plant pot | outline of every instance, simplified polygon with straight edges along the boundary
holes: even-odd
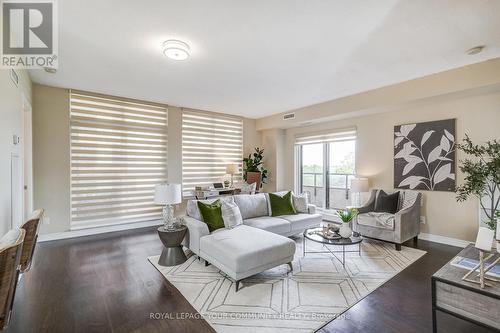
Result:
[[[253,172],[248,171],[246,175],[246,182],[249,184],[256,183],[256,189],[258,192],[261,186],[261,181],[262,177],[261,172]]]
[[[339,230],[339,233],[342,238],[348,238],[352,236],[352,230],[348,223],[342,223],[342,224]]]

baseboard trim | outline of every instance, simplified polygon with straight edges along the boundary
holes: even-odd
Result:
[[[454,246],[464,248],[470,244],[471,242],[459,239],[443,236],[425,233],[420,233],[418,237],[423,240]]]
[[[63,232],[54,233],[46,234],[41,234],[37,237],[39,242],[44,242],[65,239],[87,236],[119,231],[136,229],[141,228],[160,225],[163,223],[162,220],[153,220],[150,221],[117,225],[85,229],[75,230]]]

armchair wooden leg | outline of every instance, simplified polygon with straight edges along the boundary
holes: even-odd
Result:
[[[395,244],[395,247],[396,251],[401,251],[401,244]]]
[[[289,262],[288,265],[290,269],[290,272],[293,272],[293,267],[292,262]]]
[[[413,243],[416,248],[418,245],[418,236],[415,236],[413,239]]]
[[[205,267],[209,266],[210,264],[205,258]]]
[[[240,283],[239,279],[237,282],[236,280],[235,287],[235,291],[238,292]]]

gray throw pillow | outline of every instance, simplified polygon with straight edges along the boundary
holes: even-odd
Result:
[[[383,190],[380,190],[378,194],[377,199],[375,205],[375,212],[382,212],[386,213],[395,214],[396,213],[398,209],[399,197],[399,192],[397,192],[390,194],[385,193]]]

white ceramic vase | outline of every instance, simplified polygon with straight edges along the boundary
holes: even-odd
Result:
[[[342,223],[342,224],[339,230],[339,233],[342,238],[348,238],[352,236],[352,230],[349,225],[349,223]]]

